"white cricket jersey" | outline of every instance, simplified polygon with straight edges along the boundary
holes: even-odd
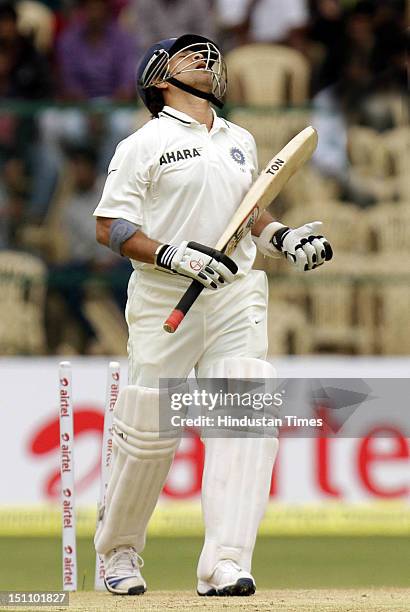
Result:
[[[93,216],[122,218],[139,225],[147,236],[160,242],[177,245],[184,240],[190,240],[214,247],[257,175],[257,157],[255,141],[248,131],[215,115],[211,131],[189,116],[166,105],[158,117],[150,121],[119,144],[109,166],[103,194]],[[237,277],[246,274],[252,266],[255,256],[256,248],[249,233],[239,244],[232,256],[239,268]],[[153,268],[153,265],[131,260],[135,269]]]

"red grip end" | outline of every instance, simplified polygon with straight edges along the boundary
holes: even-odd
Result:
[[[185,315],[181,310],[175,309],[164,323],[163,328],[166,332],[170,333],[174,333],[177,329],[182,321]]]

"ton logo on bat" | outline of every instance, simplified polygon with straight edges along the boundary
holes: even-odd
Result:
[[[269,167],[266,171],[266,172],[271,174],[273,175],[283,166],[285,162],[279,158],[277,158]]]

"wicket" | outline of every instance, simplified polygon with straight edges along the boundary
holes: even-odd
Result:
[[[77,591],[77,565],[76,542],[75,507],[74,460],[73,446],[74,436],[71,365],[68,361],[62,361],[59,368],[59,412],[60,434],[60,459],[61,481],[62,527],[62,551],[63,591]]]
[[[59,365],[59,407],[60,441],[61,498],[62,516],[62,551],[63,591],[77,591],[77,562],[75,508],[74,450],[74,421],[72,391],[72,370],[71,363],[63,360]],[[104,507],[110,467],[113,449],[112,442],[112,428],[113,412],[119,391],[120,383],[120,364],[116,362],[110,362],[108,367],[105,400],[105,408],[101,460],[101,475],[97,515],[97,520]],[[104,589],[104,566],[102,560],[97,553],[96,560],[95,581],[94,585],[96,590]]]
[[[100,488],[97,512],[97,524],[100,519],[100,514],[104,511],[106,494],[113,450],[112,437],[113,412],[119,391],[120,381],[120,364],[117,362],[109,362],[106,387],[105,404],[104,429],[103,434],[101,460],[101,471]],[[101,590],[105,589],[104,582],[104,566],[102,558],[96,553],[95,583],[95,590]]]

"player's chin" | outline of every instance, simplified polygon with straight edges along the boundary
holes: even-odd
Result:
[[[212,76],[206,73],[201,73],[195,80],[195,82],[193,86],[197,88],[199,90],[205,93],[211,93],[212,91]]]
[[[204,93],[208,94],[212,93],[212,75],[203,71],[198,70],[197,72],[192,72],[188,74],[182,74],[177,77],[181,82],[194,88]]]

